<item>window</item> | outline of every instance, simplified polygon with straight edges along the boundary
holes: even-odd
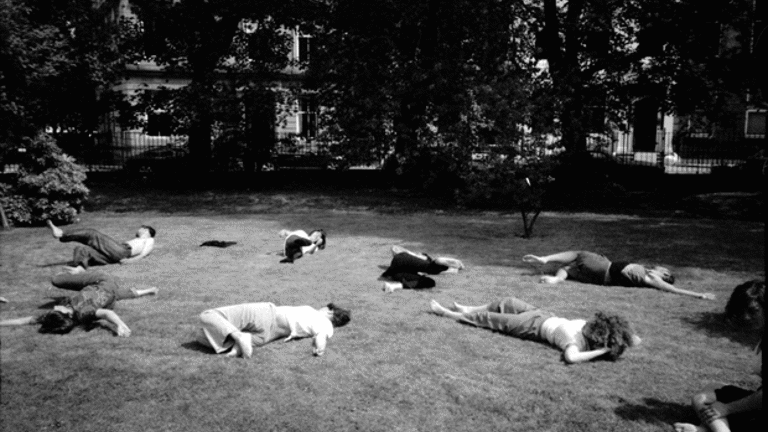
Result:
[[[303,35],[299,35],[297,43],[298,49],[297,58],[299,62],[307,62],[310,60],[312,52],[311,36]]]
[[[764,138],[766,134],[766,119],[768,111],[764,110],[746,110],[745,127],[745,138]]]
[[[317,134],[317,106],[316,99],[312,96],[303,96],[299,98],[298,129],[298,134],[303,137],[308,138],[314,138]]]

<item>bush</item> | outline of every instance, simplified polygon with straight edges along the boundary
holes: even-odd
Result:
[[[75,219],[88,195],[89,191],[84,184],[86,177],[84,168],[76,163],[73,158],[63,153],[53,138],[46,134],[40,134],[36,138],[25,140],[20,147],[24,150],[21,155],[18,175],[9,182],[0,184],[0,204],[3,208],[10,223],[14,225],[39,225],[49,219],[62,224],[72,223]]]

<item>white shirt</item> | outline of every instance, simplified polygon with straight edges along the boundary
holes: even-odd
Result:
[[[146,238],[141,238],[137,237],[130,240],[126,242],[131,249],[131,257],[141,256],[145,256],[151,252],[154,246],[154,238],[150,237]]]
[[[573,320],[557,317],[552,317],[544,321],[541,328],[541,336],[551,344],[559,348],[563,351],[570,345],[576,345],[579,351],[587,351],[588,347],[587,342],[582,333],[582,330],[587,321],[581,319]]]
[[[277,306],[276,313],[280,315],[288,324],[290,330],[290,334],[285,340],[287,341],[295,338],[312,337],[320,335],[324,335],[331,339],[333,332],[333,326],[330,320],[325,313],[313,308],[310,306]]]

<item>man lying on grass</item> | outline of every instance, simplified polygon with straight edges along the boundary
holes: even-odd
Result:
[[[435,275],[443,273],[455,273],[464,268],[463,263],[457,259],[445,257],[433,258],[423,253],[415,253],[395,244],[391,250],[393,256],[390,267],[380,276],[392,282],[384,282],[383,291],[391,293],[399,289],[425,289],[437,286],[435,280],[423,275],[426,274]]]
[[[277,306],[269,302],[262,302],[228,306],[207,310],[200,314],[200,318],[203,326],[197,336],[198,343],[211,348],[218,354],[224,354],[230,357],[238,357],[251,358],[254,347],[259,347],[281,338],[286,342],[293,339],[309,337],[313,337],[313,355],[320,356],[324,354],[327,340],[333,336],[334,329],[346,325],[351,319],[350,311],[338,307],[331,303],[318,310],[308,306]]]
[[[73,273],[85,271],[89,265],[104,265],[118,263],[125,264],[134,262],[148,255],[154,248],[155,229],[146,225],[141,226],[137,232],[135,238],[122,243],[94,229],[87,228],[61,229],[48,220],[47,224],[54,238],[62,242],[77,242],[82,244],[76,246],[73,252],[73,267],[67,269]]]
[[[642,341],[632,330],[627,320],[617,315],[609,315],[599,312],[589,321],[579,319],[573,320],[557,317],[551,313],[540,309],[514,297],[510,297],[480,306],[463,306],[454,302],[450,309],[442,306],[433,299],[430,304],[431,311],[438,315],[454,319],[460,322],[500,332],[514,337],[549,343],[563,351],[563,358],[566,363],[577,363],[600,359],[616,360],[622,355],[626,348],[638,345]]]
[[[60,305],[55,306],[53,311],[40,315],[1,321],[0,326],[40,324],[40,333],[46,333],[67,334],[78,324],[90,324],[104,320],[108,328],[118,336],[129,337],[132,331],[112,309],[118,300],[135,298],[158,293],[157,287],[140,290],[118,286],[114,279],[104,273],[94,272],[82,272],[74,274],[62,273],[53,277],[52,284],[58,288],[75,291],[79,291],[76,295],[64,298]]]
[[[554,276],[546,275],[541,277],[541,282],[556,284],[569,278],[580,282],[598,285],[633,287],[648,287],[672,293],[696,297],[701,299],[714,300],[715,295],[707,293],[700,293],[674,287],[673,284],[675,279],[669,270],[661,266],[647,267],[639,264],[624,262],[612,262],[602,255],[586,251],[567,251],[546,256],[525,255],[522,260],[527,263],[540,264],[556,263],[561,264]]]

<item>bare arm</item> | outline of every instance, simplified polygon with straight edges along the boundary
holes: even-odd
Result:
[[[718,402],[706,405],[700,414],[701,418],[707,423],[710,423],[716,419],[726,417],[733,414],[751,411],[758,411],[762,409],[762,389],[759,389],[750,395],[738,400],[725,404]]]
[[[710,293],[701,293],[678,288],[664,281],[658,276],[654,274],[645,274],[643,281],[648,286],[659,290],[677,294],[690,296],[702,299],[710,300],[714,300],[715,296]]]
[[[131,331],[118,315],[114,311],[107,309],[96,309],[95,316],[101,319],[105,320],[113,326],[112,330],[116,333],[117,336],[126,337],[130,337]]]
[[[0,326],[13,326],[28,325],[35,324],[36,320],[34,316],[30,316],[28,317],[19,318],[15,319],[12,319],[0,321]]]
[[[603,348],[595,350],[585,351],[580,351],[576,345],[572,344],[565,349],[564,354],[564,358],[565,362],[571,364],[585,362],[590,361],[603,355],[611,350],[608,348]]]
[[[324,333],[320,333],[315,336],[313,340],[313,355],[318,356],[323,356],[325,349],[327,343],[328,335]]]
[[[312,254],[316,251],[318,247],[316,244],[311,244],[313,245],[305,246],[301,248],[302,254]]]

